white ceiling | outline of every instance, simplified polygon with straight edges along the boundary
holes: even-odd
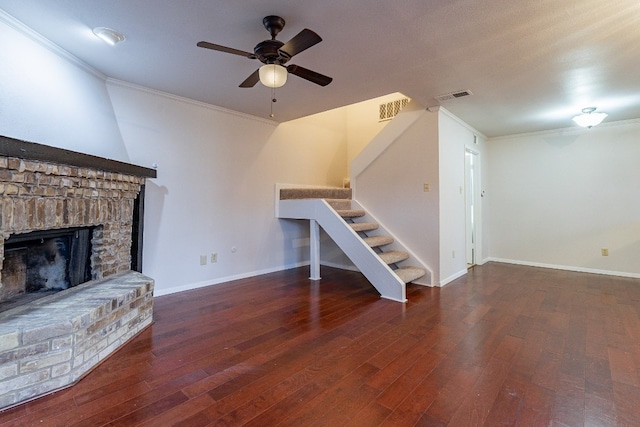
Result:
[[[445,108],[489,137],[572,126],[570,118],[584,107],[593,106],[610,114],[606,121],[640,118],[640,2],[636,0],[401,0],[386,1],[344,0],[193,0],[173,1],[147,0],[0,0],[2,10],[109,77],[261,117],[269,117],[270,90],[259,84],[247,90],[238,85],[260,65],[259,61],[196,47],[197,42],[203,40],[247,51],[270,36],[261,24],[264,15],[281,15],[287,22],[278,39],[286,42],[304,28],[313,29],[324,41],[294,57],[290,62],[335,78],[329,86],[321,87],[292,75],[284,87],[276,90],[275,120],[284,121],[400,91],[425,106],[439,105],[433,96],[466,89],[475,95],[443,102]],[[126,42],[111,48],[91,35],[92,27],[107,26],[126,34]]]

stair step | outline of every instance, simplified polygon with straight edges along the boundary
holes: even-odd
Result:
[[[409,283],[425,275],[426,271],[424,269],[416,267],[402,267],[393,271],[404,283]]]
[[[359,210],[350,209],[346,210],[336,210],[337,213],[343,218],[350,218],[361,217],[365,215],[365,211],[363,210]]]
[[[349,223],[353,230],[357,232],[361,232],[370,231],[377,229],[379,225],[377,223],[367,222],[363,222],[359,223]]]
[[[363,239],[371,248],[382,246],[393,243],[394,241],[395,240],[391,237],[387,236],[376,236],[372,237],[367,237]]]
[[[280,200],[295,199],[351,199],[352,195],[352,190],[350,189],[335,187],[305,187],[301,188],[280,188]]]
[[[378,255],[387,265],[400,262],[405,260],[409,258],[409,254],[405,252],[399,251],[390,251],[386,252],[378,253]]]
[[[349,199],[325,199],[332,208],[337,211],[342,210],[351,210],[351,200]]]

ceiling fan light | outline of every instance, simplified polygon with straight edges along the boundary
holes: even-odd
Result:
[[[573,117],[573,121],[580,126],[590,128],[599,124],[608,116],[606,113],[599,112],[597,113],[595,112],[596,108],[594,107],[583,108],[582,114]]]
[[[259,75],[260,81],[265,87],[275,88],[283,86],[287,80],[287,76],[288,72],[286,68],[280,65],[276,64],[267,64],[260,67],[259,71]]]
[[[108,44],[112,46],[125,40],[125,36],[117,31],[109,28],[103,27],[97,27],[93,29],[93,33],[99,38]]]

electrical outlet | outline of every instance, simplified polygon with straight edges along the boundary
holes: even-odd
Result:
[[[212,253],[211,256],[211,263],[216,263],[217,261],[217,253]]]
[[[424,188],[424,192],[428,192],[430,191],[430,187],[429,183],[424,183],[423,190]]]
[[[452,258],[455,258],[456,256],[455,250],[453,250],[452,253]]]
[[[203,266],[207,264],[207,256],[205,255],[201,255],[200,258],[200,265]]]
[[[601,255],[604,256],[609,256],[609,252],[608,248],[602,248],[601,251]]]

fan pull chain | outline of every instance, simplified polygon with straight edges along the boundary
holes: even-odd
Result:
[[[274,117],[273,108],[274,103],[278,101],[277,100],[275,97],[275,88],[271,88],[272,90],[271,102],[270,107],[270,113],[269,117],[272,118]]]

